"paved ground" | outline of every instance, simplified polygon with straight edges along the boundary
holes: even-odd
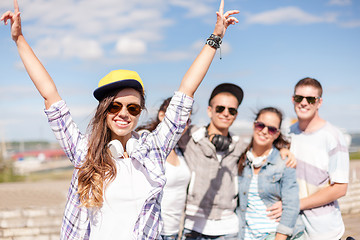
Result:
[[[57,206],[61,205],[65,206],[65,202],[68,188],[69,184],[69,180],[63,180],[59,181],[40,182],[30,183],[10,183],[0,184],[0,209],[10,209],[28,207],[32,207]],[[356,214],[352,214],[344,215],[343,217],[346,227],[347,228],[343,239],[345,240],[346,236],[351,236],[358,240],[360,240],[360,213]]]
[[[37,182],[29,183],[4,183],[0,184],[0,209],[9,209],[31,207],[54,206],[58,206],[62,204],[65,206],[65,204],[68,188],[70,184],[70,180],[64,180],[60,181]]]
[[[50,181],[43,182],[21,183],[6,183],[0,184],[0,209],[8,209],[32,207],[42,207],[61,206],[65,206],[66,197],[70,183],[70,179],[66,180]],[[358,240],[360,240],[360,210],[355,214],[342,215],[346,226],[346,231],[343,240],[345,240],[347,236],[351,236]],[[351,161],[350,179],[360,179],[360,160],[358,161]]]

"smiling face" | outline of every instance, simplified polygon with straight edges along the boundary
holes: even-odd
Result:
[[[310,121],[318,116],[318,110],[320,107],[322,103],[322,98],[315,100],[317,101],[313,104],[308,103],[308,101],[304,97],[300,103],[295,102],[293,96],[292,101],[294,105],[294,109],[296,113],[299,120],[300,121]],[[312,86],[300,86],[295,89],[295,94],[293,95],[298,95],[306,97],[320,97],[320,94],[318,89]]]
[[[237,109],[239,104],[237,98],[233,95],[229,93],[225,92],[216,95],[211,101],[211,106],[208,106],[208,108],[207,113],[211,120],[210,124],[209,129],[214,128],[219,131],[226,135],[228,132],[229,127],[230,127],[236,118],[237,114],[233,115],[230,113],[229,109],[232,108]],[[221,106],[225,107],[223,111],[219,112],[215,111],[217,106]]]
[[[256,145],[263,148],[270,149],[272,146],[274,141],[279,137],[280,133],[280,131],[278,131],[274,134],[270,134],[268,130],[268,127],[266,127],[261,130],[254,127],[253,134],[253,146]],[[263,123],[265,126],[269,126],[274,127],[279,130],[281,120],[277,114],[273,112],[265,112],[260,114],[256,121],[259,122]]]
[[[134,104],[141,105],[141,97],[139,92],[134,89],[130,88],[126,88],[119,91],[115,97],[113,101],[122,104],[123,106],[120,111],[116,113],[112,113],[108,112],[106,118],[107,125],[111,131],[111,140],[117,139],[124,144],[131,136],[131,131],[134,130],[138,122],[140,115],[134,116],[129,113],[126,106],[130,104]]]

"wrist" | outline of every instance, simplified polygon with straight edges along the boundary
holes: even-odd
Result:
[[[222,38],[220,36],[216,35],[213,32],[213,35],[212,33],[208,39],[207,37],[206,44],[207,44],[212,47],[216,49],[220,48],[220,46],[222,42]]]
[[[15,37],[12,37],[13,41],[17,44],[16,45],[22,44],[20,43],[25,40],[25,39],[22,34]]]

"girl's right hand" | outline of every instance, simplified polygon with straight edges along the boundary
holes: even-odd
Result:
[[[8,11],[1,16],[0,21],[4,21],[5,26],[6,25],[8,24],[8,20],[10,20],[11,26],[11,34],[12,38],[16,43],[18,39],[22,34],[21,23],[21,19],[18,5],[17,0],[14,0],[14,12]]]

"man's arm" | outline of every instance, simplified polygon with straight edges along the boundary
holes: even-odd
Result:
[[[307,197],[300,199],[300,210],[303,210],[310,209],[325,205],[334,201],[346,195],[348,184],[346,183],[335,183],[331,185],[322,189],[311,195]]]

